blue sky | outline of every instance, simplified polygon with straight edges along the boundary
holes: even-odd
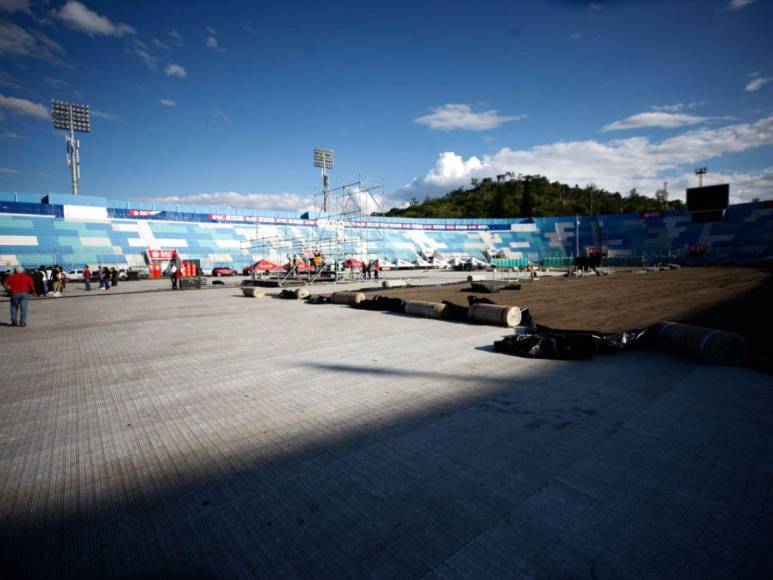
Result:
[[[706,182],[730,181],[735,200],[773,196],[773,34],[773,3],[766,0],[569,2],[177,2],[129,2],[0,0],[0,190],[42,193],[70,190],[63,137],[52,129],[45,113],[53,97],[88,103],[96,113],[92,133],[81,137],[82,193],[117,198],[178,200],[281,209],[305,209],[321,185],[310,158],[315,145],[335,148],[334,184],[363,173],[372,181],[384,180],[389,204],[442,193],[478,178],[506,172],[542,174],[561,181],[653,194],[665,179],[675,197],[695,181],[692,171],[697,164],[710,167]]]

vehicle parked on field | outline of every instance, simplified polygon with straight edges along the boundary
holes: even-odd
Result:
[[[216,267],[212,269],[212,276],[218,277],[225,276],[235,276],[239,274],[235,269],[228,267]]]

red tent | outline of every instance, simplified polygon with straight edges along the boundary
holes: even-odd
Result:
[[[301,260],[299,259],[296,263],[295,271],[299,273],[306,272],[309,268],[309,266]],[[284,270],[288,271],[291,269],[291,265],[289,262],[283,266]]]
[[[361,270],[362,268],[362,261],[358,260],[355,258],[350,258],[345,261],[345,266],[346,268],[350,268],[354,270]]]
[[[282,267],[266,260],[262,259],[252,265],[252,270],[258,272],[273,271],[282,269]]]

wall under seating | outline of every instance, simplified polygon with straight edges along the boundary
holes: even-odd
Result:
[[[32,266],[57,263],[69,269],[86,265],[141,265],[145,249],[174,249],[187,258],[200,260],[204,268],[222,264],[240,268],[262,258],[284,263],[288,249],[250,251],[251,241],[257,237],[287,241],[310,237],[312,231],[325,240],[345,236],[340,224],[304,219],[293,213],[110,200],[97,197],[0,193],[0,264]],[[581,254],[596,248],[608,253],[608,263],[633,265],[668,260],[749,263],[773,257],[773,201],[731,205],[722,222],[694,224],[684,211],[588,216],[580,217],[579,242]],[[562,266],[569,262],[575,251],[575,220],[573,216],[526,219],[422,219],[366,217],[345,230],[346,241],[341,248],[360,257],[415,260],[417,252],[441,254],[446,260],[455,257],[481,257],[485,252],[498,253],[507,259],[540,262],[547,266]],[[706,255],[696,259],[695,248]]]

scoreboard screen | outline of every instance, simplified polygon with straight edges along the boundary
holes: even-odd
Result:
[[[693,212],[714,211],[727,209],[729,202],[729,184],[722,184],[695,188],[689,188],[686,190],[687,212]]]

